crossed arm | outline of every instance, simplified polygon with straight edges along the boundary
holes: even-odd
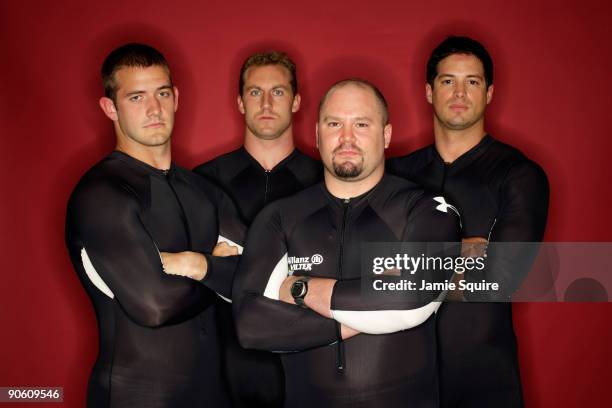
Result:
[[[229,240],[233,239],[241,243],[244,241],[245,227],[240,220],[236,207],[229,197],[219,189],[215,189],[219,235],[218,242],[210,254],[204,254],[197,252],[187,251],[176,253],[160,252],[165,274],[185,276],[200,282],[212,289],[224,299],[229,301],[231,297],[231,290],[234,276],[242,249],[239,243]]]
[[[473,238],[464,240],[464,251],[467,243],[481,242],[475,246],[480,256],[486,247],[487,264],[483,271],[472,271],[464,277],[468,281],[477,281],[498,282],[501,289],[498,293],[480,292],[466,293],[462,294],[467,300],[475,301],[507,300],[518,289],[528,273],[537,254],[538,246],[532,243],[542,241],[546,224],[549,198],[549,187],[546,175],[540,167],[531,162],[524,162],[516,165],[510,170],[502,186],[500,211],[497,215],[495,223],[487,238]],[[501,244],[504,242],[512,244]]]
[[[398,306],[395,310],[387,310],[374,299],[361,296],[361,279],[337,281],[333,279],[313,278],[308,282],[308,291],[304,300],[307,308],[296,306],[290,293],[290,287],[297,277],[288,276],[287,257],[287,241],[279,212],[275,207],[267,207],[255,220],[248,235],[246,250],[241,260],[234,286],[234,310],[239,339],[244,347],[282,352],[287,351],[297,351],[328,344],[352,337],[360,332],[375,334],[391,333],[413,327],[425,321],[439,307],[439,302],[416,302],[407,300],[394,304]],[[458,238],[458,220],[449,221],[447,216],[436,218],[441,224],[455,232],[435,241],[452,241]],[[418,237],[406,236],[415,240],[429,241],[431,237],[426,234]],[[447,231],[427,225],[422,227],[432,231]],[[411,230],[418,230],[416,221],[411,226]],[[432,219],[425,217],[425,222]]]
[[[128,190],[109,182],[100,181],[82,186],[72,197],[68,207],[66,229],[66,239],[75,268],[81,273],[96,287],[109,298],[115,300],[128,316],[138,324],[149,327],[156,327],[181,322],[192,317],[206,308],[213,302],[215,296],[208,288],[192,281],[164,274],[157,246],[140,220],[140,204]]]

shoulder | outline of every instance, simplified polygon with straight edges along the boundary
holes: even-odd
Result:
[[[145,206],[149,197],[143,192],[138,190],[137,181],[131,179],[125,168],[115,160],[108,160],[104,159],[86,172],[76,185],[72,192],[68,201],[67,212],[67,222],[73,221],[80,222],[84,219],[90,220],[94,219],[105,220],[111,218],[115,219],[123,214],[128,214],[141,209]]]
[[[399,175],[404,177],[418,171],[429,163],[432,159],[432,153],[433,145],[428,145],[406,155],[397,157],[390,158],[386,160],[386,168],[390,173]]]
[[[298,223],[302,220],[306,219],[310,214],[317,211],[326,205],[327,201],[325,197],[323,182],[319,182],[296,193],[290,196],[278,199],[265,206],[256,217],[256,219],[274,217],[280,221],[286,226]]]
[[[373,205],[374,210],[384,219],[391,228],[397,231],[397,235],[409,240],[434,241],[453,241],[459,236],[460,226],[460,219],[457,209],[448,203],[444,197],[426,192],[416,184],[405,179],[390,175],[385,175]]]
[[[423,189],[417,184],[405,178],[400,177],[393,174],[386,174],[378,187],[377,185],[378,192],[376,196],[379,200],[382,199],[382,202],[386,205],[399,202],[409,206],[414,204],[424,193]]]
[[[448,204],[447,200],[442,195],[435,195],[425,191],[422,187],[415,183],[406,179],[391,175],[385,175],[385,187],[388,192],[388,198],[396,200],[403,204],[406,209],[411,213],[419,213],[424,211],[428,211],[435,214],[438,212],[454,214],[458,216],[458,212],[453,206]]]
[[[243,166],[245,162],[242,153],[242,147],[221,155],[213,159],[194,167],[193,172],[206,177],[212,178],[216,180],[223,176],[228,172],[233,172]]]
[[[310,185],[322,179],[323,175],[323,166],[321,162],[314,159],[297,149],[293,155],[287,165],[296,176],[303,181],[305,185]]]
[[[543,168],[537,163],[526,156],[522,151],[515,147],[505,143],[495,140],[489,150],[488,154],[492,156],[502,164],[505,171],[504,180],[505,183],[514,182],[521,179],[529,179],[534,182],[548,184],[547,176]]]
[[[224,192],[213,180],[182,167],[178,166],[174,166],[174,170],[177,177],[178,177],[188,184],[195,190],[202,192],[211,200],[218,203],[224,196]]]
[[[106,197],[111,198],[117,198],[135,195],[134,180],[140,175],[131,175],[129,170],[121,161],[108,157],[103,159],[92,167],[84,174],[76,185],[72,193],[71,197],[86,197],[91,195],[94,200],[96,196],[101,200]]]
[[[291,161],[292,164],[296,166],[311,167],[321,167],[322,165],[320,161],[315,159],[304,153],[298,149],[296,149]]]

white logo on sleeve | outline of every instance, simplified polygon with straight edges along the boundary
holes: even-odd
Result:
[[[315,254],[311,256],[302,257],[292,256],[288,257],[288,263],[290,272],[301,270],[302,271],[311,271],[313,265],[319,265],[323,263],[324,259],[322,255],[318,254]]]
[[[460,215],[457,209],[457,208],[452,205],[448,204],[442,196],[437,196],[439,197],[434,197],[434,200],[440,204],[436,206],[436,209],[442,212],[447,213],[449,208],[453,210],[457,215],[457,216],[461,216]]]

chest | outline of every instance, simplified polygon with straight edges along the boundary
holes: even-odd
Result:
[[[161,251],[176,252],[188,250],[203,252],[209,252],[216,243],[218,235],[218,229],[217,210],[215,204],[202,191],[179,179],[167,180],[156,178],[150,178],[150,199],[148,207],[143,209],[142,218],[145,227]]]
[[[326,207],[316,212],[303,220],[291,230],[287,237],[287,254],[290,273],[301,275],[339,279],[355,279],[361,277],[362,262],[370,262],[362,258],[364,246],[370,242],[398,242],[398,235],[379,214],[369,207],[361,208],[353,208],[348,205],[339,210]]]

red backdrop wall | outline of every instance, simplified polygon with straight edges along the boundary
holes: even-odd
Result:
[[[82,173],[113,148],[113,129],[96,104],[102,91],[97,72],[106,52],[127,41],[147,42],[161,49],[170,62],[181,96],[174,139],[174,160],[189,168],[239,145],[243,123],[234,105],[240,61],[252,51],[273,48],[286,49],[298,64],[303,106],[295,118],[298,144],[315,157],[313,129],[318,98],[331,83],[346,76],[362,76],[379,85],[390,102],[394,134],[390,155],[404,154],[431,141],[431,111],[424,99],[424,68],[429,50],[447,34],[466,34],[482,40],[492,53],[496,66],[496,94],[488,113],[487,128],[497,137],[518,147],[546,168],[551,184],[551,207],[546,237],[547,241],[612,241],[610,214],[612,195],[609,188],[610,116],[612,57],[610,18],[612,3],[592,0],[499,1],[475,0],[467,3],[445,0],[422,2],[393,0],[310,1],[302,4],[288,1],[163,1],[131,2],[111,0],[93,3],[72,0],[59,2],[0,1],[0,76],[2,80],[0,166],[2,197],[0,201],[2,263],[0,269],[0,386],[64,386],[64,407],[83,407],[87,380],[98,347],[94,312],[70,264],[62,241],[67,197]],[[612,379],[612,304],[515,304],[515,317],[525,394],[528,407],[604,406]]]

